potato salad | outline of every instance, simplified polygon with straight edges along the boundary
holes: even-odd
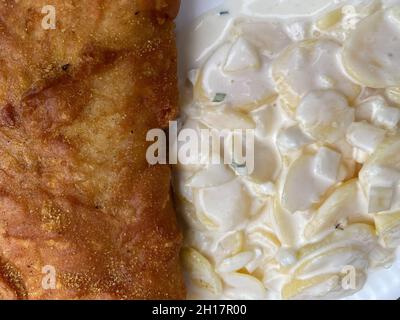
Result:
[[[400,0],[277,1],[231,0],[200,18],[185,36],[185,56],[181,67],[187,79],[182,82],[181,117],[182,128],[189,128],[199,133],[202,129],[227,130],[233,134],[235,129],[254,129],[254,171],[243,175],[240,165],[205,163],[177,164],[174,170],[174,186],[177,206],[184,228],[184,247],[181,255],[190,299],[336,299],[351,295],[362,288],[371,269],[391,266],[400,240]],[[212,149],[212,153],[222,156],[220,149]]]

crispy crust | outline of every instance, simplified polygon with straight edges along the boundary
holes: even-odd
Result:
[[[170,18],[174,18],[177,16],[180,6],[180,0],[137,0],[137,7],[139,11],[150,11],[155,10],[160,11],[167,14]]]
[[[149,166],[145,158],[147,129],[166,126],[177,114],[176,57],[173,16],[177,13],[179,1],[117,0],[53,0],[57,18],[55,30],[44,30],[41,25],[44,15],[41,10],[48,0],[0,0],[0,299],[180,299],[186,297],[178,260],[181,239],[170,197],[170,170],[168,166]],[[42,286],[44,266],[52,266],[56,272],[56,289],[46,289]]]

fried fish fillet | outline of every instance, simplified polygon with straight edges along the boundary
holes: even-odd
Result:
[[[44,29],[43,22],[48,12],[42,8],[49,4],[47,0],[0,0],[0,299],[181,299],[186,295],[179,263],[181,238],[170,196],[170,170],[168,166],[150,166],[145,157],[147,147],[146,134],[150,128],[164,128],[177,114],[177,88],[176,55],[173,20],[179,7],[179,0],[51,0],[55,12],[55,29]]]

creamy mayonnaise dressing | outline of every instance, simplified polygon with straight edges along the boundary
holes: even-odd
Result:
[[[182,258],[188,285],[189,298],[244,299],[281,299],[338,298],[352,294],[364,286],[369,269],[390,264],[396,247],[400,245],[400,60],[400,0],[307,0],[231,0],[199,18],[180,40],[182,49],[181,69],[186,75],[187,82],[182,81],[182,128],[228,130],[255,129],[255,170],[249,175],[243,174],[238,166],[219,164],[179,164],[174,172],[178,207],[185,224],[185,240]]]

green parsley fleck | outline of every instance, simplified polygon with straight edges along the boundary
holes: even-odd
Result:
[[[233,162],[232,165],[232,167],[237,168],[235,169],[246,168],[246,163],[238,164],[240,163]]]
[[[224,101],[226,97],[226,94],[224,93],[216,93],[215,97],[214,98],[213,102],[219,103]]]

